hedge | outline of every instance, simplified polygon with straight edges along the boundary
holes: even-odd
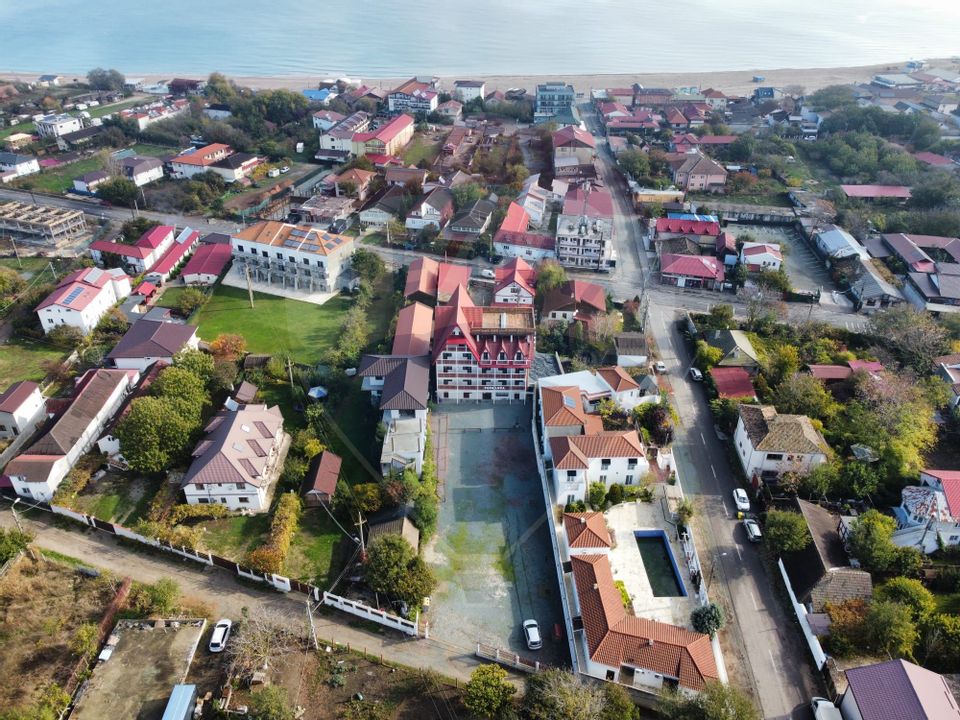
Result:
[[[278,501],[271,524],[269,537],[264,545],[247,553],[246,558],[246,565],[261,572],[277,574],[282,572],[285,560],[293,537],[297,531],[302,508],[301,501],[295,493],[285,493]]]

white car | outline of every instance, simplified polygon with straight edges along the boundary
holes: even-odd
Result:
[[[289,172],[290,171],[290,167],[288,166],[284,166],[280,168],[280,172],[281,174],[285,174]]]
[[[494,270],[486,268],[480,269],[480,276],[484,278],[491,279],[495,279],[496,275]]]
[[[702,382],[703,378],[703,374],[699,369],[695,367],[691,367],[689,372],[691,379],[695,382]]]
[[[759,525],[756,520],[749,518],[743,520],[743,524],[749,541],[755,543],[761,542],[762,538],[762,533]]]
[[[537,621],[533,619],[523,620],[522,626],[526,644],[530,650],[539,650],[542,646],[542,639]]]
[[[834,703],[825,698],[819,697],[814,697],[811,702],[811,708],[814,714],[815,720],[842,720],[842,715]]]
[[[667,368],[666,364],[662,361],[657,361],[654,365],[655,372],[659,374],[663,374],[667,372]]]
[[[225,648],[231,632],[232,626],[232,621],[224,618],[218,621],[214,627],[209,644],[209,652],[216,653],[222,652]]]
[[[749,512],[750,508],[750,502],[747,493],[741,488],[737,488],[733,490],[733,497],[736,508],[738,511]]]

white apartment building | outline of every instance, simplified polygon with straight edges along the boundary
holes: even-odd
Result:
[[[553,478],[555,498],[562,504],[585,500],[590,484],[600,481],[608,490],[612,484],[635,485],[650,470],[645,451],[636,430],[623,431],[602,431],[589,435],[562,435],[549,438],[549,443],[553,460]]]
[[[68,408],[45,434],[6,466],[5,473],[10,479],[16,493],[23,497],[49,503],[58,487],[80,457],[91,449],[138,380],[139,372],[127,370],[95,369],[90,371],[80,380],[78,392]]]
[[[369,128],[371,123],[371,116],[363,111],[358,111],[348,116],[320,134],[319,139],[319,151],[330,151],[349,154],[353,152],[353,136],[358,133],[366,132]]]
[[[786,472],[805,473],[828,460],[830,449],[824,438],[813,426],[807,416],[778,414],[774,406],[740,405],[739,418],[734,437],[734,444],[747,478],[775,478]]]
[[[251,226],[232,236],[231,245],[233,249],[234,271],[245,277],[248,267],[252,280],[285,288],[311,292],[333,292],[343,286],[342,273],[350,267],[350,260],[355,248],[355,238],[326,232],[307,225],[294,225],[277,221],[264,221]]]
[[[58,326],[67,325],[76,327],[85,335],[92,331],[106,312],[131,293],[130,278],[119,268],[104,270],[97,268],[86,268],[74,272],[64,277],[56,288],[36,309],[45,333],[49,332]]]
[[[66,134],[78,131],[83,128],[82,121],[80,118],[65,114],[50,114],[42,117],[34,122],[38,133],[41,137],[51,137],[56,138]]]
[[[454,82],[454,96],[458,98],[461,102],[466,103],[476,99],[483,99],[485,96],[485,82],[473,80],[458,80]]]
[[[608,271],[615,266],[613,209],[612,197],[608,191],[598,188],[589,189],[575,188],[568,192],[557,224],[556,239],[556,252],[560,264],[571,268]]]

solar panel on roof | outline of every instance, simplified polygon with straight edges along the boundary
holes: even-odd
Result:
[[[329,250],[333,250],[336,246],[332,243],[328,243],[330,242],[324,244],[325,249]]]
[[[68,305],[77,299],[83,292],[83,288],[74,288],[69,294],[63,301],[63,304]]]
[[[300,229],[295,227],[290,234],[296,237],[306,237],[309,233],[309,231]]]
[[[301,243],[298,241],[288,239],[283,242],[283,246],[289,248],[295,249],[300,247]]]

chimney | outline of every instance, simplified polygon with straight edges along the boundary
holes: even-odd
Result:
[[[580,520],[580,524],[586,524],[586,522],[587,522],[585,517],[581,517]]]
[[[594,583],[593,585],[593,589],[596,590],[600,589],[599,588],[597,583]]]

